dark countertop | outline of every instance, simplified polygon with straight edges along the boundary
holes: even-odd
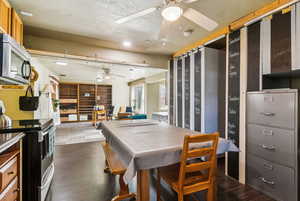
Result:
[[[34,131],[38,131],[42,130],[50,125],[54,121],[51,119],[42,119],[38,120],[14,120],[12,121],[12,125],[11,127],[3,128],[0,129],[0,134],[3,133],[10,133],[21,132],[25,132],[30,131],[30,132]]]
[[[23,133],[6,133],[4,134],[0,134],[0,153],[4,151],[16,143],[26,135]]]

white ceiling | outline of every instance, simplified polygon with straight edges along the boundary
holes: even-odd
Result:
[[[161,41],[157,39],[160,31],[161,16],[159,11],[126,23],[119,25],[113,22],[118,18],[123,17],[141,10],[162,4],[163,0],[52,0],[48,1],[44,0],[9,0],[18,11],[22,10],[33,13],[33,17],[22,16],[25,25],[72,34],[93,38],[101,41],[112,48],[126,49],[120,45],[123,40],[129,40],[133,42],[133,47],[127,49],[147,53],[170,54],[210,34],[209,32],[183,18],[174,23],[168,28],[166,36],[167,40],[167,45],[163,47]],[[218,22],[220,28],[241,17],[274,0],[200,0],[188,5]],[[182,32],[188,29],[194,29],[194,33],[189,38],[184,38]]]
[[[95,83],[96,77],[100,75],[103,77],[104,73],[103,68],[109,68],[111,74],[111,79],[102,81],[104,82],[99,82],[99,84],[112,84],[113,81],[116,80],[127,82],[154,75],[164,72],[166,72],[166,70],[156,68],[152,68],[146,67],[148,68],[134,66],[115,64],[111,64],[95,62],[79,60],[67,59],[63,59],[54,57],[38,56],[32,56],[36,59],[43,65],[58,76],[60,77],[60,80],[66,82],[74,82],[91,83]],[[69,64],[66,66],[57,65],[56,62],[61,61]],[[62,74],[66,76],[59,76]]]

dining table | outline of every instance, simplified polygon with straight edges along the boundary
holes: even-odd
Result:
[[[167,123],[148,119],[146,120],[140,120],[106,121],[102,122],[102,132],[106,139],[106,141],[116,153],[121,161],[122,161],[127,168],[124,177],[124,182],[128,185],[137,175],[137,201],[150,201],[149,174],[149,170],[174,164],[180,162],[182,148],[185,136],[198,134],[200,132],[174,126]],[[226,152],[239,152],[239,150],[232,141],[220,137],[218,143],[217,154],[222,154]],[[201,143],[196,146],[203,147],[208,146],[208,143]]]

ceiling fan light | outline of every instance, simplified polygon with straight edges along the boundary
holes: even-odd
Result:
[[[169,6],[163,9],[161,15],[162,13],[163,18],[168,21],[175,21],[182,15],[183,11],[179,6],[173,5],[171,6]]]

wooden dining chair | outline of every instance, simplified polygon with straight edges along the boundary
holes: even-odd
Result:
[[[196,192],[207,190],[207,201],[214,201],[215,182],[216,164],[217,166],[216,152],[218,143],[219,133],[217,132],[212,134],[202,134],[189,136],[185,136],[183,148],[181,156],[181,162],[177,164],[160,168],[157,169],[157,200],[160,200],[160,179],[162,178],[178,195],[178,201],[183,201],[185,196],[188,196]],[[194,148],[197,147],[196,143],[207,143],[207,146],[200,148]],[[203,156],[205,160],[200,160],[200,158],[203,159]],[[196,146],[192,146],[193,143]]]

